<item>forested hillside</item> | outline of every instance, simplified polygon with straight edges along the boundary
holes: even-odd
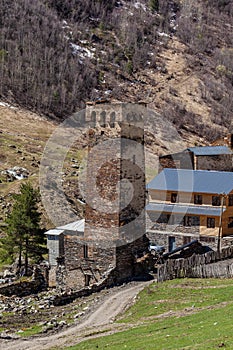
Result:
[[[0,99],[49,116],[63,119],[78,109],[84,107],[86,101],[102,98],[114,98],[119,100],[132,101],[144,100],[159,113],[174,123],[181,134],[193,133],[210,142],[225,132],[232,120],[233,108],[233,5],[231,0],[143,0],[139,1],[67,0],[0,0],[0,64],[1,74]],[[207,127],[203,129],[203,122]]]

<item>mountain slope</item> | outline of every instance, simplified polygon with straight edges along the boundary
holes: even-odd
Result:
[[[2,82],[0,90],[0,98],[53,117],[64,118],[79,108],[84,107],[86,100],[109,97],[129,102],[144,99],[162,116],[172,122],[183,136],[192,132],[210,142],[225,132],[231,122],[233,110],[232,97],[233,92],[232,87],[233,71],[232,62],[232,1],[152,0],[130,1],[82,1],[74,0],[70,1],[38,0],[33,2],[22,0],[10,2],[3,0],[0,12],[0,25],[2,36],[0,49]],[[203,122],[207,127],[203,128]]]

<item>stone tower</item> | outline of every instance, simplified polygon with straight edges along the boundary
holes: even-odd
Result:
[[[88,104],[86,110],[86,122],[90,125],[89,132],[86,191],[86,201],[85,228],[84,237],[91,242],[94,240],[104,246],[117,246],[131,242],[140,237],[145,233],[145,218],[144,214],[145,202],[145,167],[144,144],[144,129],[143,114],[145,114],[145,105],[117,103],[100,103],[98,104]]]
[[[80,222],[70,224],[75,229],[69,229],[64,225],[61,238],[61,258],[58,266],[56,280],[64,288],[77,289],[95,284],[95,288],[100,288],[130,279],[139,273],[137,259],[148,252],[148,240],[145,234],[145,201],[146,197],[145,184],[144,130],[143,116],[146,110],[145,105],[141,104],[110,103],[89,103],[85,112],[85,125],[88,126],[86,134],[88,139],[88,155],[87,159],[84,194],[85,194],[85,226],[81,231],[76,228],[82,226]]]

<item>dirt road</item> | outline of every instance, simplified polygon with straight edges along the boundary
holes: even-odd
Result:
[[[50,335],[25,339],[9,340],[0,341],[0,350],[47,350],[55,347],[63,349],[67,346],[70,346],[78,343],[85,339],[96,337],[103,335],[102,332],[106,335],[116,332],[118,330],[125,329],[126,326],[121,324],[114,324],[115,317],[123,312],[129,305],[131,305],[136,295],[146,286],[153,281],[148,282],[139,282],[133,285],[126,285],[117,290],[110,296],[104,299],[101,305],[96,308],[83,322],[58,333]]]

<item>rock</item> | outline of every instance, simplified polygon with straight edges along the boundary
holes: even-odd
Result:
[[[3,274],[3,278],[6,278],[15,277],[15,274],[11,271],[6,269]]]
[[[84,315],[84,312],[81,312],[75,315],[74,316],[75,319],[80,317],[80,316]]]

